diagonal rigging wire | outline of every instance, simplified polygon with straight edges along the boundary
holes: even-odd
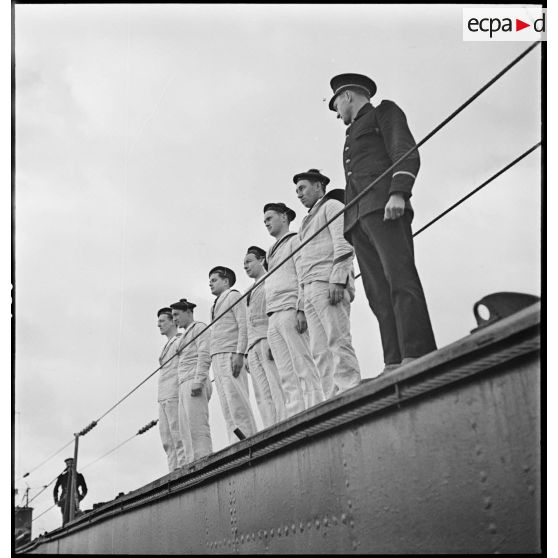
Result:
[[[52,505],[40,514],[32,519],[31,523],[35,522],[38,519],[44,515],[53,508],[57,506],[57,504],[54,504]]]
[[[533,43],[483,86],[471,96],[431,131],[398,159],[359,194],[355,197],[313,234],[302,243],[286,258],[280,262],[271,270],[266,273],[232,304],[212,320],[213,321],[193,337],[172,356],[163,363],[106,411],[95,421],[82,431],[84,435],[113,410],[137,390],[155,374],[193,342],[208,330],[227,313],[238,304],[288,261],[305,246],[315,238],[333,222],[370,192],[372,188],[406,158],[436,134],[484,92],[504,75],[541,42],[537,41]],[[423,227],[416,235],[427,227]],[[451,211],[452,207],[445,212]]]
[[[189,345],[209,329],[219,320],[252,292],[256,288],[294,256],[298,252],[331,224],[335,220],[346,212],[348,208],[352,207],[364,196],[370,192],[374,185],[387,175],[402,161],[426,142],[453,119],[485,91],[506,73],[541,42],[537,41],[533,43],[475,93],[471,96],[421,140],[404,154],[362,191],[313,234],[302,243],[286,258],[280,262],[271,270],[266,273],[232,304],[220,314],[208,325],[197,334],[176,353],[168,359],[110,408],[94,422],[97,423],[133,393],[165,365],[178,355]]]
[[[415,237],[416,236],[428,228],[440,219],[449,213],[498,177],[521,161],[524,158],[536,149],[541,146],[541,142],[539,141],[493,175],[480,185],[471,191],[422,227],[411,236]],[[359,274],[355,276],[355,279],[363,275],[359,273]]]
[[[133,435],[128,438],[107,452],[81,468],[82,471],[100,460],[104,458],[124,445],[130,441],[134,438],[144,433],[151,428],[157,424],[158,419],[154,419],[149,423]]]
[[[413,236],[416,236],[447,214],[498,177],[519,162],[536,149],[542,145],[540,141],[535,144],[488,179],[441,213],[413,234]]]
[[[93,464],[107,456],[111,453],[115,451],[125,444],[132,440],[138,434],[134,434],[107,452],[81,468],[82,471]]]
[[[125,148],[126,157],[129,155],[149,121],[152,120],[171,83],[177,75],[175,71],[169,78],[163,87],[160,95],[156,102],[152,111],[143,122],[135,135],[131,147],[127,144]],[[73,443],[75,439],[72,439],[65,445],[30,471],[21,476],[18,480],[25,478],[48,461],[57,455],[64,449]],[[127,53],[126,68],[129,64],[130,34],[130,29],[128,24],[127,49]],[[125,186],[127,183],[127,161],[126,159],[125,178]],[[128,87],[128,83],[126,81],[126,87]],[[126,73],[126,78],[128,77],[128,73]]]
[[[58,475],[52,479],[47,485],[43,486],[41,490],[34,496],[28,501],[28,505],[29,504],[34,500],[41,494],[58,479]]]
[[[125,444],[130,441],[137,436],[142,434],[154,426],[158,423],[158,419],[155,419],[140,429],[136,433],[113,448],[107,452],[81,468],[82,471],[110,454],[118,449]],[[58,476],[55,476],[47,485],[43,486],[41,490],[32,498],[27,502],[29,504],[34,500],[41,494],[50,486],[57,480]],[[46,510],[45,513],[50,510]]]
[[[33,472],[49,461],[67,447],[75,441],[72,439],[58,450],[43,461],[35,467],[28,472],[21,476],[18,480],[20,480],[28,476]]]

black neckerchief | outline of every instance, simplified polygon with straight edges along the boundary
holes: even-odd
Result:
[[[198,322],[194,320],[188,327],[189,328],[185,329],[184,333],[182,336],[183,340],[186,340],[186,337],[187,335]],[[179,343],[178,351],[179,350],[181,350],[181,347]]]
[[[214,317],[214,313],[216,305],[218,301],[223,293],[220,294],[215,300],[212,307],[211,312],[211,318],[213,322]],[[227,293],[227,297],[231,291],[239,292],[238,290],[230,288]]]
[[[327,200],[332,199],[339,201],[345,205],[345,189],[334,189],[324,194],[310,209],[309,207],[308,213],[310,213],[313,209],[318,207],[327,201]]]
[[[268,254],[268,260],[275,253],[277,249],[284,241],[293,236],[297,234],[296,232],[289,232],[273,245]]]
[[[164,347],[163,348],[160,359],[162,360],[166,354],[169,348],[171,341],[173,341],[176,337],[180,337],[182,334],[178,332],[172,338],[168,339]]]
[[[250,291],[247,296],[247,305],[248,307],[250,303],[250,299],[252,294],[255,290],[261,286],[261,284],[255,288]]]

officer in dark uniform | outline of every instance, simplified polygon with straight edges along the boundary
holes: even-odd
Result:
[[[413,185],[420,166],[419,151],[414,151],[389,174],[380,180],[371,191],[346,211],[344,218],[344,235],[354,247],[362,276],[364,288],[371,308],[379,321],[386,372],[436,349],[434,337],[423,290],[415,265],[411,225],[413,210],[410,201]],[[404,113],[393,101],[384,100],[375,108],[369,101],[376,91],[376,85],[372,79],[360,74],[340,74],[331,80],[333,95],[329,103],[330,110],[335,111],[347,127],[343,158],[346,181],[346,204],[352,200],[415,144]]]
[[[55,504],[60,507],[63,517],[63,524],[68,520],[65,514],[66,499],[68,494],[73,463],[74,462],[73,458],[65,458],[66,469],[59,475],[55,484],[53,494]],[[74,501],[75,506],[74,511],[79,510],[79,502],[87,495],[87,486],[82,474],[76,472],[76,482],[75,493],[76,497]],[[60,498],[59,495],[59,490],[61,490]]]

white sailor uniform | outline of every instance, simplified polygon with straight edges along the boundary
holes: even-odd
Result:
[[[207,325],[194,321],[186,329],[178,346],[178,350],[182,349],[178,357],[179,411],[179,424],[181,437],[184,445],[187,464],[213,452],[209,421],[208,403],[212,392],[212,388],[209,378],[209,370],[211,363],[211,358],[209,352],[209,331],[202,332]],[[192,397],[192,390],[201,388],[201,394]]]
[[[269,345],[267,340],[268,318],[266,311],[265,284],[260,284],[246,297],[248,342],[247,355],[248,366],[257,404],[264,427],[266,428],[286,418],[286,412],[280,378],[275,361],[270,359],[268,353]]]
[[[295,329],[297,310],[304,310],[304,301],[299,298],[299,290],[297,264],[300,255],[296,254],[265,281],[266,309],[269,318],[268,333],[268,341],[279,372],[287,416],[292,416],[324,400],[319,374],[310,351],[308,332],[301,334]],[[270,271],[291,254],[298,244],[298,235],[294,233],[287,233],[270,248],[267,257]]]
[[[186,461],[185,453],[180,433],[178,415],[179,400],[178,391],[178,356],[167,362],[177,351],[177,344],[181,337],[179,333],[166,341],[159,358],[159,363],[162,367],[159,375],[158,388],[159,420],[158,426],[163,447],[167,455],[168,466],[170,471],[183,466]]]
[[[300,282],[303,292],[304,306],[310,338],[310,345],[314,359],[320,372],[324,396],[328,399],[341,392],[356,386],[360,383],[361,377],[358,361],[352,344],[350,332],[350,304],[355,294],[353,265],[354,253],[352,246],[343,237],[343,215],[334,220],[312,240],[302,248],[300,259]],[[300,243],[312,236],[343,208],[343,204],[336,199],[329,198],[328,193],[317,201],[302,221],[299,232]],[[329,283],[345,285],[343,298],[335,306],[329,303]]]
[[[232,372],[232,358],[235,353],[245,355],[247,342],[246,309],[244,304],[239,303],[212,326],[210,338],[210,352],[216,387],[227,428],[230,444],[239,440],[234,433],[235,428],[239,428],[246,437],[253,435],[257,430],[249,399],[249,391],[247,373],[244,365],[236,379]],[[216,298],[211,315],[212,320],[233,304],[240,296],[237,290],[227,289]]]

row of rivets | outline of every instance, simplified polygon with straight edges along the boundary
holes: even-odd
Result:
[[[233,543],[238,544],[242,544],[256,541],[256,537],[262,539],[273,538],[276,534],[278,537],[287,536],[291,533],[295,535],[297,531],[297,527],[294,522],[290,527],[287,524],[283,527],[274,528],[259,530],[250,534],[241,535],[229,540],[209,542],[205,545],[211,548],[218,548],[221,544],[224,546],[229,546]],[[322,520],[317,518],[313,521],[307,521],[307,523],[300,521],[298,528],[302,534],[305,528],[311,529],[314,524],[318,531],[322,526],[326,528],[331,524],[338,525],[338,518],[334,515],[330,517],[324,516]],[[348,525],[354,529],[354,522],[350,514],[342,513],[340,519],[343,524]],[[359,544],[355,541],[353,541],[353,550]],[[349,507],[353,506],[349,499]]]

